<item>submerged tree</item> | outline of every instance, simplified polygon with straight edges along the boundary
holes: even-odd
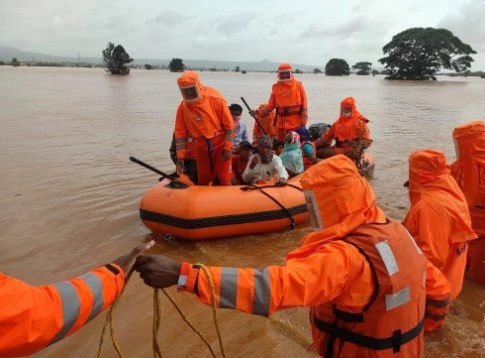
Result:
[[[134,61],[120,44],[116,46],[113,43],[109,42],[106,49],[102,51],[103,56],[103,60],[106,66],[106,70],[112,74],[119,74],[124,75],[129,74],[129,68],[125,65]]]
[[[394,36],[391,41],[383,47],[383,51],[387,56],[379,60],[389,71],[388,79],[424,80],[431,79],[436,79],[434,75],[442,67],[445,69],[452,69],[458,72],[462,72],[471,67],[471,63],[473,59],[469,54],[477,54],[469,45],[464,43],[450,31],[445,29],[423,28],[411,28],[400,33]]]
[[[170,72],[183,72],[185,68],[185,66],[182,59],[180,58],[172,58],[172,59],[169,64],[169,68]]]
[[[333,58],[328,61],[328,62],[325,67],[325,74],[329,76],[336,76],[349,75],[350,71],[350,68],[348,64],[344,59]]]
[[[372,63],[368,62],[359,62],[352,66],[352,69],[357,70],[356,74],[359,75],[369,75],[371,70]]]
[[[11,66],[17,67],[21,65],[19,60],[15,57],[13,58],[12,59],[10,63]]]
[[[319,74],[323,72],[318,68],[314,68],[313,71],[314,74]]]

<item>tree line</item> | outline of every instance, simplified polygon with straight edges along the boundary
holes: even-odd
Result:
[[[437,72],[442,68],[454,71],[458,73],[463,73],[469,69],[474,59],[470,56],[477,53],[469,45],[464,43],[450,31],[445,29],[425,28],[411,28],[393,36],[392,40],[382,48],[384,56],[378,60],[385,67],[386,79],[423,80],[434,79]],[[107,47],[103,52],[103,58],[107,71],[113,74],[124,75],[129,74],[129,69],[126,65],[134,61],[122,46],[109,42]],[[372,70],[372,63],[367,61],[358,62],[351,67],[343,58],[331,58],[325,66],[325,74],[331,76],[342,76],[349,75],[351,68],[356,71],[357,75],[377,74],[377,70]],[[185,68],[182,58],[172,58],[168,67],[171,72],[183,72]],[[320,69],[316,68],[313,73],[321,73]],[[146,69],[151,69],[151,65],[145,65]],[[235,72],[239,72],[240,68],[236,66]]]

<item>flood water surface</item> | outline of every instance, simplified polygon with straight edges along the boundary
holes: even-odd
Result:
[[[127,160],[133,155],[161,169],[171,170],[173,166],[168,155],[176,108],[181,98],[176,83],[177,73],[135,70],[127,77],[111,76],[99,69],[15,68],[0,66],[0,271],[36,285],[51,283],[77,276],[118,257],[145,240],[156,238],[157,244],[150,253],[167,255],[175,259],[217,265],[244,267],[259,267],[284,263],[284,256],[299,245],[301,239],[310,229],[308,225],[298,226],[294,231],[197,242],[170,240],[150,234],[139,219],[138,204],[144,192],[158,182],[158,176]],[[360,112],[370,119],[369,125],[374,142],[370,150],[376,161],[375,177],[372,182],[379,204],[391,218],[403,219],[409,206],[407,192],[402,185],[407,178],[407,157],[416,149],[433,148],[444,150],[450,162],[455,158],[451,132],[454,127],[467,121],[482,119],[485,106],[485,79],[440,77],[437,82],[406,82],[386,81],[381,77],[356,76],[337,78],[306,74],[297,76],[305,86],[308,98],[310,123],[323,122],[332,123],[337,117],[340,100],[347,96],[354,96]],[[306,352],[305,341],[310,339],[307,309],[290,309],[273,315],[285,325],[267,319],[227,310],[217,311],[227,357],[296,357],[313,356]],[[426,338],[425,357],[481,357],[485,355],[485,288],[466,279],[463,291],[453,304],[444,328]],[[118,340],[127,357],[151,357],[152,291],[133,275],[115,315],[115,323]],[[197,335],[188,328],[170,303],[161,294],[162,318],[159,336],[162,352],[166,357],[209,357],[209,352]],[[254,107],[267,100],[276,75],[202,72],[200,77],[205,84],[219,89],[230,103],[239,102],[242,95]],[[35,355],[39,357],[95,357],[104,318],[103,314],[75,334]],[[173,288],[168,290],[189,318],[207,337],[218,355],[217,337],[213,325],[211,308],[197,303],[193,295],[176,292]],[[104,357],[116,355],[107,338]],[[243,119],[252,130],[252,123],[245,109]]]

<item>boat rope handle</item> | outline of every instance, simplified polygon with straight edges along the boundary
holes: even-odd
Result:
[[[286,214],[290,220],[291,221],[290,225],[290,229],[292,230],[294,229],[296,225],[294,219],[292,215],[278,200],[268,193],[263,190],[262,188],[256,185],[250,184],[251,185],[241,187],[240,189],[244,191],[251,190],[257,190],[269,198],[279,206],[281,207],[281,208]]]

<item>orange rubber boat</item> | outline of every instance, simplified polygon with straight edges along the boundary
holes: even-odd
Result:
[[[266,184],[250,186],[193,186],[174,187],[170,180],[164,180],[157,184],[143,196],[140,205],[140,215],[144,224],[154,232],[163,233],[190,240],[211,239],[216,238],[273,232],[284,230],[292,227],[309,219],[306,204],[299,180],[301,176],[297,176],[288,180],[288,186],[276,186],[272,184]]]

